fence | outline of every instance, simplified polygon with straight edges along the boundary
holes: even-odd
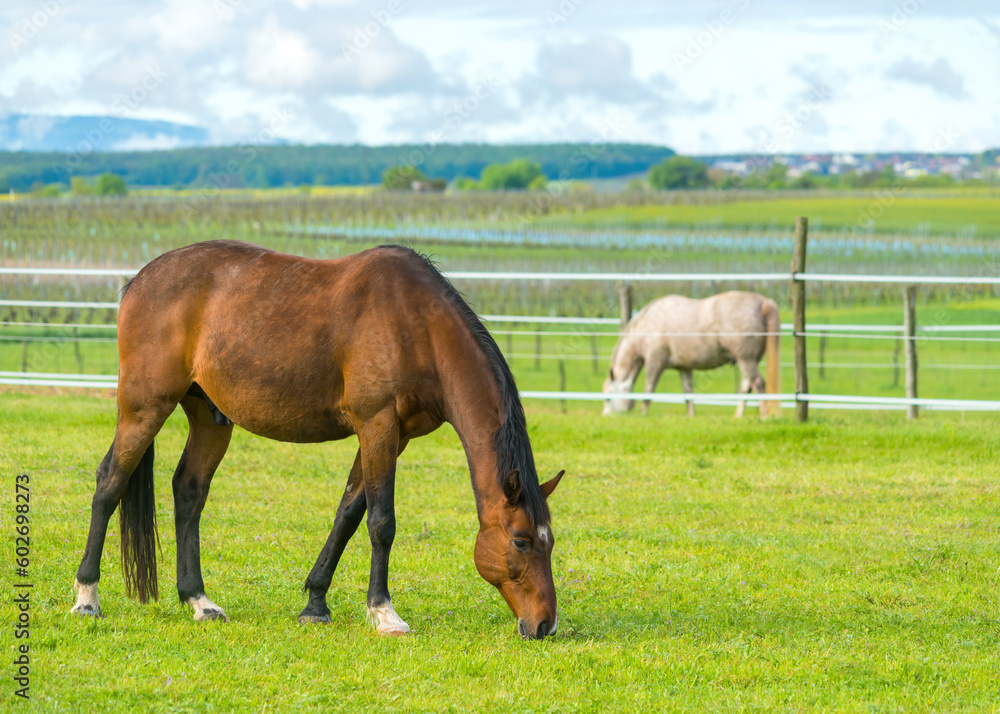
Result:
[[[917,417],[917,409],[976,411],[1000,411],[1000,401],[960,399],[921,399],[917,392],[917,342],[929,340],[1000,342],[1000,337],[958,337],[947,333],[981,333],[1000,332],[1000,325],[930,325],[919,329],[916,322],[915,285],[928,284],[1000,285],[1000,277],[953,276],[847,275],[805,272],[808,222],[803,217],[796,221],[796,240],[790,273],[583,273],[454,271],[445,273],[449,279],[463,281],[614,281],[619,284],[620,318],[598,318],[510,315],[482,315],[487,322],[512,324],[598,326],[623,325],[632,313],[630,283],[714,281],[763,282],[792,281],[793,323],[781,325],[782,333],[794,338],[795,392],[767,395],[630,393],[629,400],[665,403],[696,403],[716,405],[778,401],[796,410],[797,421],[806,420],[809,407],[824,408],[906,409],[910,418]],[[810,336],[898,340],[905,345],[906,373],[906,398],[892,397],[809,394],[805,337]],[[806,324],[805,284],[811,281],[904,284],[904,325]],[[20,371],[0,372],[0,384],[69,387],[114,388],[118,379],[114,376]],[[138,271],[131,269],[97,269],[0,267],[0,275],[130,278]],[[37,300],[0,300],[0,306],[84,309],[117,309],[117,302]],[[522,398],[554,400],[605,400],[608,395],[598,392],[572,392],[523,390]],[[0,324],[8,326],[115,329],[115,324],[86,325],[6,321]],[[494,330],[495,334],[536,336],[536,362],[541,359],[539,338],[561,334],[550,330]],[[580,337],[613,336],[618,333],[574,330],[564,334]],[[36,338],[71,342],[90,341],[112,341],[116,338],[89,338],[73,336],[62,338]],[[820,344],[820,372],[824,369],[822,340]],[[26,342],[34,338],[20,336],[10,339]],[[588,357],[597,361],[596,348]]]

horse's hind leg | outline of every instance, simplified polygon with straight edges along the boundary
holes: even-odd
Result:
[[[367,602],[369,616],[376,626],[379,634],[392,635],[401,635],[409,632],[409,627],[394,610],[388,588],[388,561],[396,530],[394,507],[394,487],[396,463],[400,441],[397,418],[394,410],[387,410],[380,413],[358,431],[364,478],[369,534],[372,547],[371,566]]]
[[[750,393],[751,389],[755,393],[765,393],[765,387],[764,381],[759,373],[757,363],[752,361],[739,360],[738,364],[743,376],[740,384],[739,393],[744,394]],[[741,400],[738,404],[735,416],[740,419],[743,415],[745,410],[746,402]],[[760,410],[762,420],[764,417],[764,410]]]
[[[187,395],[181,403],[188,418],[190,429],[188,439],[173,478],[173,490],[175,509],[175,524],[177,540],[177,586],[180,600],[191,605],[195,609],[194,619],[198,621],[220,619],[229,621],[223,610],[206,598],[200,563],[200,517],[207,499],[212,478],[227,450],[233,429],[231,424],[219,424],[205,400]]]
[[[110,518],[126,494],[131,493],[127,517],[123,503],[123,520],[138,512],[140,524],[135,520],[123,524],[121,537],[126,585],[130,593],[134,585],[138,592],[140,601],[145,602],[148,595],[157,598],[155,559],[155,523],[152,505],[153,439],[174,407],[160,402],[139,410],[124,409],[119,399],[119,419],[112,445],[98,468],[88,536],[84,554],[76,576],[77,601],[71,613],[101,617],[97,591],[100,574],[100,563]],[[135,473],[136,483],[129,484]]]

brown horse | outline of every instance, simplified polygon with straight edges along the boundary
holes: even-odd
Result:
[[[309,260],[239,242],[219,241],[196,244],[166,253],[145,266],[126,288],[119,311],[119,357],[118,420],[114,441],[98,469],[87,545],[77,576],[75,614],[101,616],[97,593],[102,551],[110,516],[120,506],[122,561],[126,588],[143,602],[158,597],[155,552],[157,542],[153,496],[153,439],[179,402],[187,416],[191,432],[173,478],[177,548],[177,586],[181,601],[193,605],[196,620],[229,619],[206,595],[200,567],[199,521],[213,475],[227,451],[234,423],[259,436],[290,442],[320,442],[358,435],[359,447],[330,535],[304,585],[310,600],[298,619],[304,623],[331,622],[325,598],[342,552],[366,513],[372,550],[367,609],[380,634],[404,634],[410,628],[394,611],[387,585],[389,556],[395,533],[394,483],[397,458],[410,439],[430,433],[446,420],[454,426],[468,456],[480,525],[473,558],[480,575],[497,588],[517,618],[520,636],[537,639],[556,633],[557,611],[551,564],[553,542],[547,501],[564,472],[540,486],[515,381],[493,338],[451,284],[423,257],[404,247],[384,246],[337,260]]]

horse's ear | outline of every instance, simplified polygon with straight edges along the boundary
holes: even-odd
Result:
[[[552,494],[565,473],[565,470],[561,470],[557,475],[548,481],[540,485],[540,487],[546,499]]]
[[[510,505],[515,505],[520,501],[521,489],[519,470],[515,469],[508,473],[503,482],[503,492]]]

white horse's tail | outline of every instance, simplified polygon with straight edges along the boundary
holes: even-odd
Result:
[[[781,393],[780,384],[781,371],[780,366],[780,318],[776,303],[770,299],[763,301],[761,309],[764,317],[767,335],[766,340],[767,373],[766,388],[767,392],[771,394]],[[774,401],[762,402],[762,406],[767,405],[764,413],[768,416],[780,416],[781,410],[780,401]]]

